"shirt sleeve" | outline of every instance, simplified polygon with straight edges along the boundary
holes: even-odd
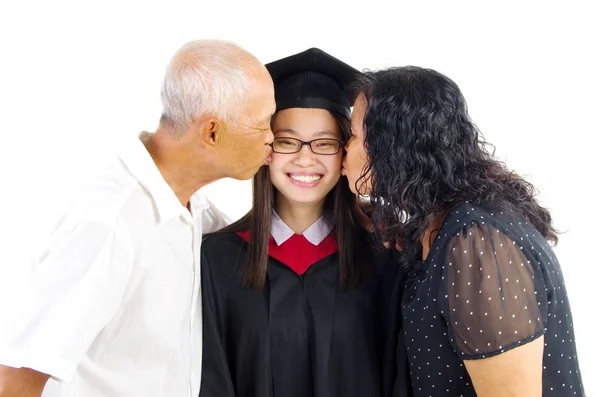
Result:
[[[204,211],[203,218],[203,234],[210,233],[217,231],[233,223],[229,216],[222,212],[208,199],[208,208]]]
[[[547,312],[547,302],[543,277],[538,264],[526,257],[521,247],[504,233],[490,225],[475,223],[464,228],[450,241],[439,302],[442,302],[442,313],[448,325],[451,343],[458,354],[464,359],[484,358],[499,354],[533,340],[542,335],[545,328],[545,318],[543,314]]]
[[[60,223],[42,254],[35,262],[31,278],[13,302],[2,302],[8,314],[3,320],[0,329],[0,363],[16,368],[27,367],[50,375],[56,379],[66,381],[70,379],[95,338],[119,308],[130,276],[133,260],[133,247],[126,235],[113,226],[97,222],[76,222],[65,218]]]

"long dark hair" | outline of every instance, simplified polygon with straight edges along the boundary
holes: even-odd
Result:
[[[365,145],[369,160],[366,170],[357,184],[363,183],[369,177],[372,185],[370,196],[376,233],[382,241],[400,241],[404,248],[399,257],[404,267],[410,267],[421,255],[421,239],[431,223],[439,219],[460,202],[468,200],[489,208],[507,208],[521,214],[548,240],[557,243],[557,233],[553,226],[550,212],[537,203],[535,187],[494,157],[493,150],[488,151],[488,144],[468,115],[467,104],[457,84],[446,76],[433,70],[410,66],[365,73],[355,85],[355,95],[363,94],[367,101],[363,123],[365,134]]]
[[[339,256],[339,283],[342,289],[346,290],[357,286],[361,278],[368,271],[370,263],[370,253],[361,242],[366,241],[366,234],[362,229],[354,216],[357,204],[356,198],[349,188],[346,179],[342,177],[337,184],[327,195],[325,201],[324,215],[327,220],[333,223],[334,227],[333,231],[337,240]],[[268,249],[273,211],[276,206],[276,198],[275,189],[272,185],[268,166],[263,166],[253,178],[253,187],[252,191],[253,199],[251,210],[243,217],[233,224],[213,234],[232,232],[250,231],[251,239],[242,270],[242,281],[245,288],[263,289],[266,280],[268,259]],[[350,121],[337,113],[331,113],[336,120],[342,134],[342,140],[346,141],[351,135]],[[278,115],[274,114],[272,124]]]

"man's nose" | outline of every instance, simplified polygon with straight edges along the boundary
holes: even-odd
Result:
[[[270,145],[274,140],[274,135],[271,129],[269,129],[265,136],[265,144]]]

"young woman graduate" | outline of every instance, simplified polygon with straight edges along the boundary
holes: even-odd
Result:
[[[253,208],[244,218],[219,233],[207,237],[202,245],[202,285],[204,332],[201,397],[273,397],[380,396],[382,387],[378,343],[377,311],[378,273],[373,266],[364,233],[352,217],[356,199],[340,176],[344,144],[350,135],[350,104],[343,89],[360,72],[320,50],[314,48],[266,65],[274,80],[277,108],[271,124],[274,135],[272,159],[269,165],[262,168],[253,180]]]

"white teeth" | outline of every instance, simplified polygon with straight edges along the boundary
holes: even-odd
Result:
[[[321,176],[314,175],[314,176],[294,175],[290,175],[291,178],[295,180],[307,183],[310,183],[318,180],[321,179]]]

